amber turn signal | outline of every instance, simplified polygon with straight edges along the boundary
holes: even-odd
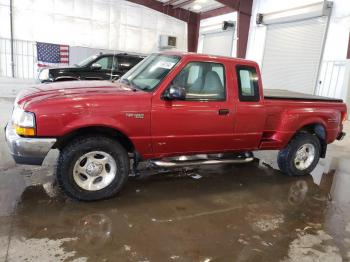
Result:
[[[17,134],[21,136],[35,136],[35,128],[27,127],[22,127],[15,125],[15,129]]]

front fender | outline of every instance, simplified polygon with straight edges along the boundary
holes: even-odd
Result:
[[[63,126],[62,134],[61,135],[63,136],[73,132],[79,129],[90,127],[106,127],[114,129],[120,132],[129,137],[131,134],[122,122],[115,119],[111,117],[94,117],[90,115],[90,117],[77,119]]]
[[[127,118],[123,112],[121,112],[117,117],[101,116],[96,116],[89,115],[85,117],[75,119],[72,121],[65,123],[61,126],[62,128],[58,137],[62,137],[82,129],[93,127],[105,127],[110,129],[114,129],[116,133],[120,133],[131,141],[137,151],[143,156],[143,155],[152,153],[152,148],[149,123],[150,123],[149,115],[145,115],[145,119]]]

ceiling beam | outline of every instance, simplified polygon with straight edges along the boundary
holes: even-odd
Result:
[[[247,15],[251,15],[252,5],[252,1],[250,0],[214,0],[226,6],[231,8],[235,11],[241,12],[247,14]]]
[[[163,3],[155,0],[126,0],[128,1],[137,4],[142,5],[146,7],[157,11],[170,16],[176,18],[185,22],[191,22],[196,21],[198,14],[194,12],[180,8],[171,8],[167,6],[163,6]]]
[[[223,6],[225,7],[222,7],[212,10],[200,13],[200,20],[205,19],[221,15],[229,13],[236,11],[235,10],[227,6]]]
[[[171,5],[176,2],[180,0],[170,0],[168,1],[163,3],[163,6]]]
[[[191,4],[197,0],[187,0],[183,2],[173,6],[174,9],[183,7],[189,4]]]
[[[245,58],[248,40],[249,30],[251,17],[253,0],[214,0],[224,5],[225,7],[205,12],[200,15],[200,19],[203,19],[212,17],[232,12],[237,11],[237,53],[237,57],[241,58]]]
[[[163,3],[155,0],[126,0],[136,4],[142,5],[146,7],[162,13],[183,21],[187,23],[187,46],[189,52],[196,52],[198,44],[199,27],[200,21],[200,15],[194,12],[180,8],[172,8],[168,6],[164,6]]]
[[[225,6],[229,7],[237,11],[239,9],[240,1],[241,0],[215,0],[215,1],[220,3],[224,5]]]

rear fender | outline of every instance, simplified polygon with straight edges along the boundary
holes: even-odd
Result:
[[[326,123],[324,119],[320,117],[310,117],[302,120],[298,125],[294,132],[291,132],[289,138],[285,140],[283,147],[287,146],[287,145],[292,138],[298,133],[302,132],[306,132],[314,134],[319,138],[321,145],[321,152],[320,157],[323,158],[325,157],[327,148],[327,134]]]

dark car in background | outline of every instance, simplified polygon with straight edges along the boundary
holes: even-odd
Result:
[[[38,79],[42,82],[72,81],[73,80],[100,80],[117,79],[128,71],[146,57],[143,56],[124,53],[119,53],[117,54],[100,54],[91,56],[77,64],[71,67],[45,68],[40,71],[38,75]]]

